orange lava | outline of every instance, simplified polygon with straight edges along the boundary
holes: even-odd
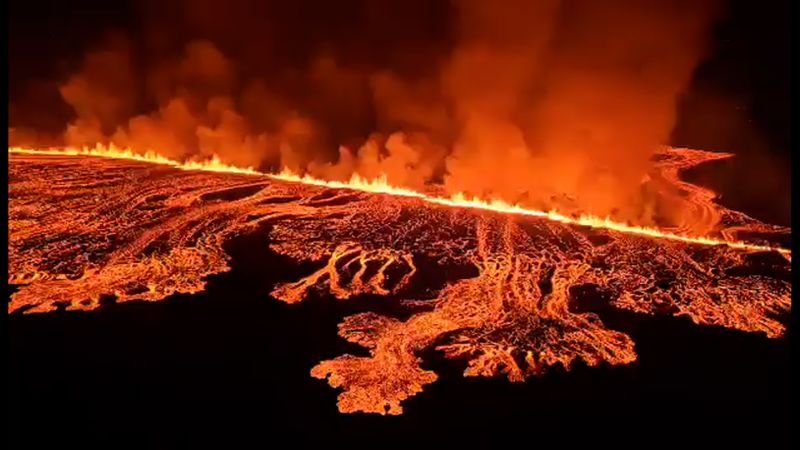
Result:
[[[112,144],[106,146],[98,144],[93,147],[73,148],[51,148],[39,149],[19,147],[9,147],[9,153],[16,154],[61,156],[87,156],[130,160],[171,166],[186,170],[198,170],[216,172],[259,175],[263,175],[251,167],[242,168],[222,163],[215,154],[210,160],[200,162],[192,161],[181,162],[165,157],[153,152],[138,153],[130,149],[119,148]]]
[[[268,296],[293,305],[317,294],[338,299],[383,297],[407,311],[404,319],[365,312],[343,318],[338,334],[367,350],[364,356],[343,355],[318,363],[310,373],[340,390],[339,411],[401,415],[403,402],[437,380],[436,372],[422,368],[422,353],[435,348],[443,357],[466,359],[465,376],[502,376],[515,383],[546,373],[553,366],[629,364],[637,359],[633,338],[606,325],[591,305],[643,314],[686,317],[696,323],[764,334],[772,338],[783,336],[791,309],[790,253],[761,243],[739,242],[735,234],[744,231],[783,235],[787,229],[769,225],[713,203],[713,193],[677,179],[679,170],[720,156],[680,148],[665,151],[656,174],[684,195],[692,213],[722,238],[699,238],[586,217],[576,218],[499,203],[457,197],[446,199],[390,186],[380,180],[335,183],[287,174],[270,175],[227,166],[216,160],[203,163],[179,163],[153,154],[142,156],[124,150],[99,148],[82,150],[9,149],[9,283],[22,285],[10,298],[8,313],[97,309],[106,299],[157,301],[176,293],[202,292],[206,277],[230,269],[223,244],[237,235],[259,232],[268,235],[269,248],[250,250],[302,263],[289,279],[275,284]],[[264,263],[265,275],[276,269]]]
[[[681,241],[689,243],[707,245],[726,245],[736,248],[760,251],[775,251],[790,256],[791,250],[765,245],[759,245],[736,240],[676,234],[652,228],[632,225],[616,222],[607,217],[603,218],[590,215],[571,217],[555,211],[539,211],[508,203],[498,199],[486,200],[475,197],[468,197],[461,193],[455,193],[450,198],[434,197],[411,190],[390,185],[385,176],[370,180],[354,174],[348,182],[329,181],[318,179],[307,175],[299,176],[287,169],[277,174],[267,174],[259,172],[251,167],[241,168],[224,164],[215,156],[210,160],[199,162],[192,161],[180,162],[149,152],[142,155],[130,149],[119,149],[112,145],[106,147],[99,144],[92,148],[38,149],[15,147],[9,148],[9,153],[76,156],[90,156],[132,160],[172,166],[180,169],[242,174],[259,175],[281,180],[338,189],[350,189],[360,191],[418,198],[431,203],[454,207],[479,209],[504,213],[537,217],[568,224],[608,229],[620,232]]]

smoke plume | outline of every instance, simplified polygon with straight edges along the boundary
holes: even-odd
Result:
[[[205,159],[217,154],[224,162],[270,170],[289,169],[331,179],[346,179],[355,174],[368,177],[385,175],[391,183],[419,189],[435,183],[451,193],[460,191],[539,207],[607,214],[647,224],[655,210],[643,188],[653,152],[667,141],[675,122],[677,101],[705,52],[707,39],[717,8],[712,1],[542,0],[381,2],[343,1],[333,6],[240,1],[228,5],[204,0],[171,4],[144,2],[141,7],[143,29],[138,37],[116,32],[86,52],[78,71],[58,82],[58,93],[75,115],[61,132],[64,145],[114,144],[182,159]],[[33,136],[18,125],[11,139],[29,144]],[[25,116],[12,105],[11,115]]]

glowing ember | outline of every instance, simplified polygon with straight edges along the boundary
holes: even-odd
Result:
[[[24,284],[10,299],[8,311],[45,312],[64,305],[69,311],[99,308],[102,299],[157,301],[175,293],[192,293],[204,290],[206,276],[229,269],[222,244],[234,235],[253,232],[265,223],[272,252],[318,265],[302,278],[275,286],[271,297],[290,303],[301,302],[316,290],[342,300],[362,295],[386,296],[410,309],[410,318],[401,320],[367,312],[345,318],[340,327],[340,336],[369,350],[369,356],[344,355],[318,364],[310,374],[344,390],[339,397],[339,411],[401,414],[401,401],[422,391],[438,375],[420,367],[420,352],[435,347],[447,357],[468,359],[465,376],[505,376],[513,382],[544,373],[555,364],[628,364],[637,358],[630,336],[608,328],[598,316],[583,306],[598,301],[609,307],[647,314],[686,316],[698,324],[716,325],[778,337],[786,331],[780,319],[791,311],[788,251],[766,252],[767,246],[684,236],[592,218],[573,218],[500,203],[461,198],[444,199],[396,188],[378,180],[335,183],[287,174],[263,175],[249,169],[237,169],[215,161],[187,164],[112,148],[84,150],[9,150],[9,283]],[[676,180],[677,169],[713,158],[713,154],[671,149],[660,163],[661,176],[675,183],[724,237],[739,231],[786,232],[710,202],[711,193]],[[444,278],[444,287],[435,289],[419,280],[433,273]]]

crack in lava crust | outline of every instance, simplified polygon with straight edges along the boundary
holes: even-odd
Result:
[[[346,317],[339,327],[340,336],[369,350],[369,356],[344,355],[315,365],[310,374],[342,390],[338,403],[341,412],[402,413],[401,402],[436,380],[436,373],[421,368],[419,354],[430,348],[440,349],[446,357],[467,359],[466,376],[502,376],[520,382],[557,364],[625,364],[637,359],[630,336],[607,328],[596,314],[584,308],[588,292],[607,306],[645,314],[684,315],[697,322],[780,337],[786,330],[777,317],[791,312],[790,264],[785,255],[663,239],[555,222],[550,220],[432,204],[419,199],[260,179],[243,174],[190,171],[126,160],[9,154],[9,283],[24,284],[11,298],[8,311],[45,312],[64,304],[67,309],[92,310],[107,296],[116,296],[118,301],[159,300],[174,293],[194,293],[204,289],[204,276],[228,270],[228,257],[221,247],[230,236],[253,231],[261,223],[269,224],[270,250],[300,261],[318,261],[322,267],[298,281],[275,286],[272,297],[290,303],[302,302],[315,289],[341,300],[364,294],[387,296],[404,304],[412,314],[405,321],[368,312]],[[708,192],[677,180],[677,167],[687,167],[686,159],[707,160],[709,155],[684,151],[664,160],[661,175],[685,193],[699,215],[723,235],[741,231],[786,232],[712,203]],[[475,267],[477,276],[451,280],[428,301],[413,298],[420,272],[432,268]]]

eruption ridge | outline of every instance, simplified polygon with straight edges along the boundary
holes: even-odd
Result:
[[[735,248],[760,251],[774,251],[791,257],[791,250],[767,245],[760,245],[734,240],[671,233],[653,228],[631,225],[614,221],[607,217],[603,218],[584,214],[574,217],[568,216],[554,210],[542,211],[527,208],[497,199],[487,201],[476,197],[469,197],[459,192],[448,198],[433,196],[407,189],[390,185],[384,175],[373,179],[367,179],[355,174],[346,182],[320,180],[309,175],[300,176],[287,169],[277,174],[260,173],[251,167],[241,168],[223,163],[215,156],[208,160],[200,162],[190,161],[181,163],[150,151],[142,155],[128,149],[119,149],[112,145],[106,147],[99,144],[94,147],[57,149],[36,149],[17,147],[9,147],[9,153],[50,155],[57,156],[88,156],[123,159],[168,165],[184,170],[194,170],[263,176],[279,180],[338,189],[345,189],[417,198],[427,202],[446,206],[479,209],[511,214],[538,217],[567,224],[608,229],[620,232],[681,241],[689,243],[707,245],[725,245]],[[715,154],[711,152],[700,152],[700,157],[688,158],[692,162],[684,166],[696,165],[705,160],[730,157],[730,154]],[[703,193],[695,196],[709,202],[715,198],[713,192],[691,185],[693,191]],[[671,149],[667,151],[679,154],[693,151],[684,149]],[[677,180],[677,169],[669,166],[670,173]],[[776,228],[767,226],[768,230]],[[685,187],[689,184],[681,182]]]
[[[709,245],[706,240],[674,239],[556,220],[546,213],[524,214],[490,207],[459,207],[458,201],[412,192],[396,195],[385,184],[357,183],[342,185],[286,174],[271,176],[211,165],[154,164],[134,158],[97,157],[98,153],[67,156],[60,151],[9,150],[9,282],[23,285],[11,296],[8,312],[36,313],[58,309],[91,310],[100,307],[105,299],[157,301],[175,293],[195,293],[205,288],[205,276],[230,270],[223,243],[244,233],[267,232],[270,246],[262,250],[314,265],[310,272],[272,287],[271,298],[291,304],[305,300],[311,293],[330,294],[336,300],[379,297],[396,302],[407,312],[405,319],[364,312],[345,318],[339,328],[340,336],[367,349],[367,356],[342,355],[313,366],[310,374],[340,389],[339,411],[401,415],[403,401],[419,393],[439,376],[421,366],[423,352],[436,349],[442,357],[466,359],[465,376],[504,376],[514,383],[545,374],[554,366],[629,364],[637,359],[634,343],[629,335],[609,328],[591,305],[643,314],[686,317],[696,323],[761,333],[774,338],[786,333],[785,318],[791,310],[791,269],[787,253],[756,245]],[[698,211],[713,211],[718,226],[765,232],[783,231],[718,205],[703,204]],[[711,157],[703,153],[672,148],[660,163],[669,169]],[[442,279],[441,288],[422,281],[431,275]],[[691,200],[708,201],[701,194]]]

